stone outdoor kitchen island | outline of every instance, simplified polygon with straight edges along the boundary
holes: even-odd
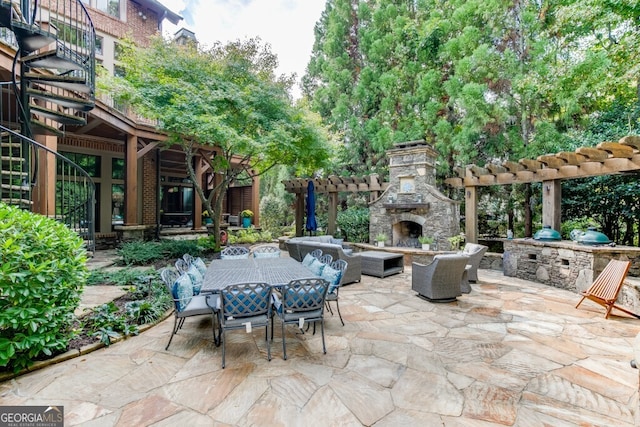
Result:
[[[618,299],[619,303],[637,313],[640,309],[640,292],[634,284],[640,282],[636,279],[640,274],[640,248],[628,246],[611,246],[607,245],[595,246],[582,244],[571,241],[540,241],[533,239],[504,239],[503,271],[505,276],[516,277],[520,279],[529,280],[580,293],[589,287],[611,259],[631,261],[631,265],[626,283],[634,286],[623,286]]]

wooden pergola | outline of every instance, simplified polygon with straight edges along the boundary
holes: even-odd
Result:
[[[374,201],[388,188],[389,184],[380,182],[378,174],[372,174],[365,177],[347,177],[331,176],[327,178],[314,179],[308,178],[299,178],[283,181],[286,191],[296,195],[295,210],[296,236],[302,236],[304,225],[305,201],[309,181],[313,181],[315,189],[315,193],[328,193],[329,210],[328,215],[327,234],[335,235],[338,201],[338,192],[369,192],[369,200]]]
[[[542,223],[560,232],[561,218],[561,180],[615,174],[640,170],[640,136],[626,136],[618,142],[603,142],[594,147],[582,147],[572,152],[561,152],[550,155],[543,155],[535,159],[521,159],[517,162],[507,161],[500,164],[492,163],[482,167],[473,164],[457,170],[459,177],[450,178],[444,181],[453,187],[465,189],[465,219],[466,241],[477,242],[478,236],[477,187],[485,186],[542,182]]]

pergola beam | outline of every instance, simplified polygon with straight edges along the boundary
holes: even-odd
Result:
[[[380,193],[387,189],[390,183],[380,183],[378,174],[372,174],[365,177],[341,177],[333,175],[326,178],[311,179],[307,178],[294,178],[283,182],[286,191],[296,195],[296,210],[295,214],[296,222],[296,236],[301,236],[303,233],[304,215],[305,209],[304,202],[309,180],[314,182],[315,193],[327,193],[329,198],[329,206],[327,230],[328,234],[334,234],[337,229],[336,225],[338,201],[338,192],[370,192],[370,198],[378,199]]]

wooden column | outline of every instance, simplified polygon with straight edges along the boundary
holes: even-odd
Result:
[[[137,212],[138,197],[137,193],[138,189],[138,170],[137,147],[138,139],[136,135],[128,135],[127,138],[125,150],[125,163],[126,167],[125,184],[125,215],[124,217],[125,225],[138,225]]]
[[[202,201],[199,196],[194,187],[193,192],[193,228],[191,229],[197,230],[202,227],[202,214],[203,210]],[[196,182],[203,184],[203,163],[200,155],[195,155],[194,157],[195,165],[194,169]],[[206,191],[206,187],[203,186],[202,188]]]
[[[477,195],[476,187],[465,187],[465,230],[466,242],[473,243],[477,243],[478,239]]]
[[[296,229],[295,236],[303,236],[304,223],[305,201],[305,192],[297,192],[296,196],[295,217]]]
[[[542,218],[543,226],[548,225],[553,229],[561,233],[561,180],[549,180],[547,181],[543,181],[542,186]]]
[[[260,185],[260,180],[259,176],[257,176],[252,178],[252,201],[253,205],[251,209],[254,213],[253,222],[254,226],[260,226],[260,215],[259,211],[260,197],[259,193]]]
[[[56,158],[54,154],[47,153],[39,158],[38,169],[37,184],[34,190],[34,211],[46,216],[55,216],[55,202],[57,174],[56,167]],[[53,151],[57,152],[58,141],[56,136],[36,135],[35,140]]]
[[[329,192],[328,195],[328,217],[327,234],[335,236],[337,229],[336,224],[337,216],[338,192]]]

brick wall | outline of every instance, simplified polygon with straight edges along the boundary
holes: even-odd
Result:
[[[157,223],[156,216],[157,199],[156,176],[156,167],[155,150],[143,156],[142,167],[142,172],[143,176],[142,185],[142,225],[154,225]]]
[[[140,46],[147,46],[149,42],[149,37],[157,33],[160,27],[159,16],[156,12],[150,10],[142,7],[132,2],[128,2],[127,7],[126,22],[93,8],[86,7],[97,31],[106,33],[120,39],[126,36],[132,37],[136,44]],[[146,20],[142,19],[139,12],[146,16]]]

